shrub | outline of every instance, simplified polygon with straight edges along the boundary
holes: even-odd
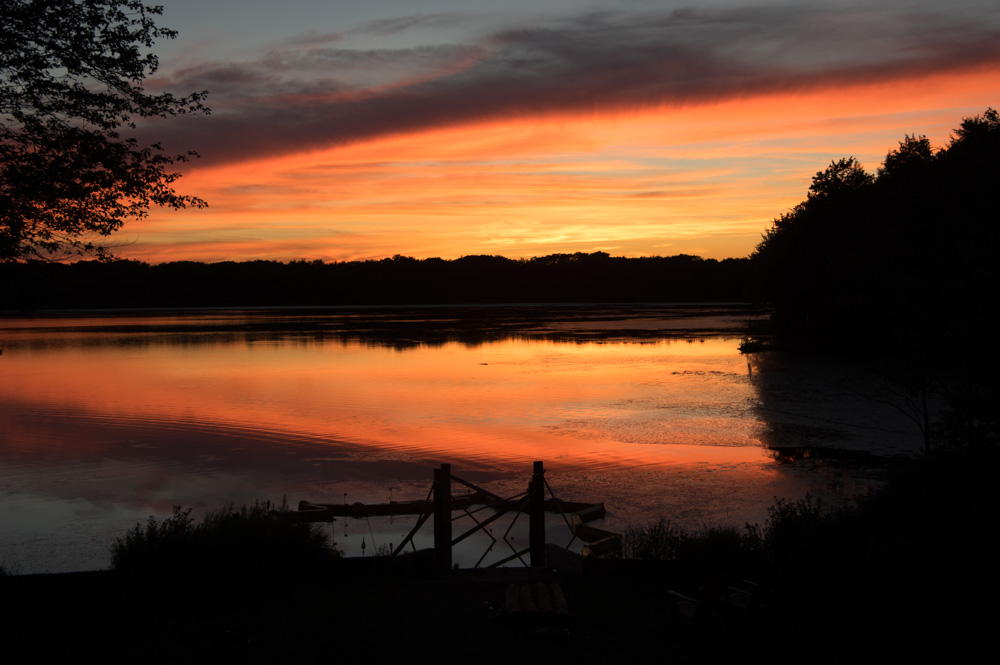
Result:
[[[749,548],[745,547],[746,539],[739,529],[733,526],[704,527],[700,532],[692,534],[683,534],[676,547],[677,553],[677,560],[683,562],[689,567],[704,575],[727,574],[735,574],[739,570],[746,567],[750,554]]]
[[[746,527],[751,539],[757,547],[764,549],[770,556],[782,563],[798,557],[800,549],[805,545],[812,542],[828,520],[824,517],[821,501],[806,494],[805,498],[797,500],[779,499],[768,509],[768,518],[763,527],[748,524]]]
[[[674,530],[669,522],[661,518],[657,522],[642,526],[629,527],[623,535],[622,542],[622,557],[628,559],[644,559],[669,560],[676,557],[678,542],[682,536],[681,532]]]
[[[161,521],[152,516],[128,530],[123,538],[117,538],[111,549],[111,566],[113,570],[134,575],[203,580],[208,577],[221,582],[255,577],[284,578],[316,571],[340,555],[331,547],[327,536],[314,525],[280,520],[271,511],[287,509],[284,500],[279,507],[268,501],[256,503],[236,509],[231,505],[207,514],[199,524],[190,516],[191,510],[175,506],[172,516]]]

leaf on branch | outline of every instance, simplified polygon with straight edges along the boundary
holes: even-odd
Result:
[[[121,228],[127,219],[146,217],[152,205],[176,208],[205,207],[206,203],[197,197],[179,194],[170,186],[180,176],[172,167],[197,155],[192,150],[178,155],[166,154],[158,143],[142,147],[134,137],[123,137],[120,130],[137,128],[134,119],[208,113],[205,91],[177,97],[168,92],[148,94],[141,84],[158,69],[158,60],[154,53],[142,53],[160,38],[174,38],[177,32],[157,27],[152,17],[162,13],[162,7],[131,0],[0,0],[3,24],[0,30],[0,261],[61,258],[91,254],[107,259],[112,252],[99,241]]]

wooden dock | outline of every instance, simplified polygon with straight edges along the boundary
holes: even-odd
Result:
[[[525,514],[529,522],[529,547],[518,552],[504,534],[501,541],[511,548],[512,554],[490,565],[494,567],[528,555],[531,567],[545,566],[545,512],[561,514],[573,537],[589,544],[584,550],[585,557],[613,553],[620,550],[621,536],[585,524],[604,517],[606,513],[604,503],[559,500],[544,479],[544,464],[537,460],[533,465],[533,472],[526,492],[505,499],[452,474],[450,464],[444,463],[434,470],[434,480],[426,499],[373,504],[356,503],[350,504],[300,501],[297,511],[274,511],[274,517],[301,522],[330,522],[339,517],[360,519],[376,516],[417,515],[416,523],[391,555],[402,552],[408,542],[413,547],[413,535],[433,516],[435,567],[443,572],[452,569],[452,547],[477,531],[484,531],[487,526],[508,513]],[[472,518],[476,526],[453,538],[452,523],[455,511],[464,511],[471,516],[480,509],[470,510],[474,506],[482,506],[493,511],[493,515],[482,519]],[[454,495],[451,490],[453,481],[472,491],[462,495]],[[547,488],[550,498],[544,497]]]
[[[351,504],[315,502],[301,500],[296,511],[275,511],[276,515],[284,519],[306,522],[328,522],[337,517],[361,518],[375,516],[420,515],[434,512],[434,500],[392,501],[388,503],[376,504],[368,504],[357,502]],[[606,511],[603,502],[598,503],[567,501],[551,498],[544,501],[544,508],[547,512],[579,515],[581,522],[588,522],[605,517]],[[479,505],[487,505],[500,510],[510,510],[516,506],[516,501],[500,499],[480,492],[474,492],[469,494],[450,497],[450,506],[452,510],[460,510]]]

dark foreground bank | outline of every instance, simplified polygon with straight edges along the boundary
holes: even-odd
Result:
[[[419,663],[435,658],[472,658],[474,662],[551,661],[634,658],[674,662],[718,662],[727,658],[822,662],[862,656],[899,662],[970,661],[990,631],[991,619],[966,604],[975,596],[968,587],[940,588],[914,577],[912,592],[889,603],[869,604],[860,596],[855,603],[827,604],[823,598],[796,599],[776,594],[755,610],[688,617],[675,607],[672,589],[685,587],[671,563],[618,560],[582,578],[530,571],[462,571],[442,578],[345,569],[279,589],[248,580],[242,589],[221,591],[210,586],[189,590],[135,586],[109,572],[20,577],[5,582],[3,594],[10,617],[4,630],[37,661],[97,655],[105,662],[314,662],[361,658]],[[506,586],[542,578],[557,582],[565,592],[571,615],[567,620],[512,620],[503,611]],[[989,588],[978,587],[989,598]]]
[[[466,658],[481,662],[622,658],[678,662],[716,662],[724,659],[829,662],[850,658],[961,662],[975,660],[992,632],[997,581],[992,535],[998,500],[990,489],[998,454],[980,450],[928,456],[901,473],[882,491],[836,512],[827,512],[808,501],[777,504],[768,523],[749,529],[724,529],[687,538],[667,537],[666,560],[593,560],[583,569],[457,571],[440,576],[417,560],[337,559],[310,573],[288,568],[241,569],[236,578],[224,569],[158,575],[137,571],[3,577],[0,588],[8,614],[4,632],[29,648],[34,660],[97,654],[105,661],[182,662],[312,662],[362,658],[401,662]],[[508,584],[539,581],[560,584],[569,603],[569,618],[512,619],[504,610]],[[750,578],[758,584],[746,603],[731,603],[731,588]]]

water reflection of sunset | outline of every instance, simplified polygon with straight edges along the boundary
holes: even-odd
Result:
[[[426,457],[502,460],[561,459],[586,466],[674,464],[672,449],[677,446],[720,447],[700,454],[708,459],[761,457],[745,408],[751,394],[732,340],[567,343],[509,339],[476,346],[455,343],[398,350],[340,341],[304,345],[294,340],[190,345],[113,346],[10,354],[5,360],[19,379],[0,388],[0,399],[48,409],[70,409],[110,420],[205,423],[223,427],[244,427],[338,440],[365,441],[370,446],[403,450]],[[727,418],[718,416],[720,400],[742,406],[744,411]]]
[[[178,503],[200,512],[256,499],[384,502],[390,493],[401,499],[426,497],[432,466],[448,461],[460,476],[505,496],[519,493],[532,461],[544,461],[549,483],[563,498],[606,502],[605,528],[616,530],[663,517],[684,528],[761,521],[775,496],[846,497],[870,481],[865,475],[817,461],[801,465],[777,463],[760,440],[810,440],[795,411],[808,407],[807,422],[833,423],[825,405],[852,419],[831,437],[829,426],[816,433],[824,442],[872,449],[871,440],[886,441],[886,414],[873,412],[874,429],[860,438],[855,425],[864,404],[834,400],[825,370],[806,383],[757,358],[751,376],[734,337],[706,334],[712,328],[727,330],[738,312],[720,307],[613,306],[574,306],[246,312],[213,312],[143,316],[6,319],[0,329],[4,353],[0,360],[0,485],[0,550],[27,551],[24,570],[70,570],[105,566],[109,539],[150,514],[165,515]],[[338,545],[355,554],[359,540],[339,532]],[[801,399],[820,386],[819,402]]]

